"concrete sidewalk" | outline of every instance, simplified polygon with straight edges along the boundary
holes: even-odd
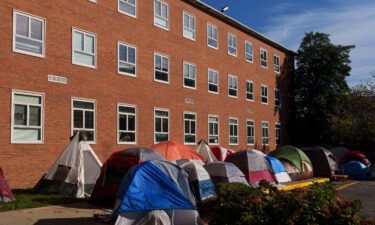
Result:
[[[68,204],[67,205],[51,206],[29,209],[16,210],[4,212],[0,212],[0,225],[82,225],[105,224],[93,220],[93,214],[106,214],[110,215],[110,213],[98,207],[96,207],[85,202],[80,203]]]

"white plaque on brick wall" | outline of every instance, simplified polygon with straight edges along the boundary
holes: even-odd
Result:
[[[189,98],[185,98],[185,103],[192,104],[194,104],[194,99]]]
[[[253,109],[252,108],[248,108],[247,111],[249,113],[253,113]]]
[[[66,84],[67,84],[67,77],[58,76],[56,75],[50,75],[52,74],[48,75],[48,81],[51,82]]]

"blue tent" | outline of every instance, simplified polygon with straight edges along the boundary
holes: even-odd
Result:
[[[111,218],[116,219],[118,215],[124,212],[130,212],[141,211],[179,209],[192,210],[196,210],[194,199],[190,191],[186,173],[182,169],[175,165],[164,161],[155,160],[151,161],[148,161],[135,166],[129,170],[123,180],[117,195],[117,204]]]
[[[286,169],[280,161],[276,158],[269,156],[265,156],[266,159],[273,172],[278,183],[283,183],[290,182],[291,180],[290,176],[288,174]]]
[[[351,177],[355,179],[364,180],[368,179],[371,175],[371,170],[362,163],[357,161],[350,161],[346,163],[345,163],[342,170],[343,174],[349,175]]]

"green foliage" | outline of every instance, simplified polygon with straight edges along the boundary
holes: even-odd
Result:
[[[275,188],[265,185],[261,188],[252,188],[242,184],[236,183],[221,184],[218,190],[218,196],[216,200],[208,203],[210,208],[209,216],[204,215],[208,212],[207,205],[199,205],[200,214],[204,219],[209,220],[208,223],[213,225],[220,224],[242,225],[243,224],[257,224],[282,225],[287,224],[304,225],[308,224],[339,225],[352,224],[350,225],[360,224],[361,218],[359,214],[359,210],[361,205],[360,201],[347,201],[337,197],[336,191],[331,183],[323,184],[313,184],[310,188],[302,189],[296,189],[287,192],[283,191],[279,191]]]
[[[70,203],[81,202],[84,200],[71,197],[67,197],[55,195],[35,194],[34,195],[31,189],[27,189],[25,190],[14,190],[13,193],[14,193],[16,197],[16,201],[15,202],[5,203],[0,203],[0,212],[2,211],[6,211],[20,209],[33,208],[46,206],[51,205],[69,204]]]
[[[345,79],[350,73],[351,68],[349,65],[349,53],[353,46],[347,46],[335,45],[331,43],[328,34],[316,32],[316,33],[311,32],[305,34],[296,57],[296,67],[295,78],[293,84],[295,99],[294,118],[292,128],[293,145],[325,145],[327,144],[332,122],[331,118],[337,116],[339,111],[339,106],[349,89]]]

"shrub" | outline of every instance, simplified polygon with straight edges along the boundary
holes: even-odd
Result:
[[[359,214],[359,210],[361,205],[360,201],[349,201],[339,198],[332,184],[331,183],[321,184],[314,184],[310,188],[302,189],[296,189],[287,192],[278,190],[270,186],[266,183],[262,183],[260,188],[252,188],[239,183],[224,183],[219,185],[217,198],[207,203],[199,205],[200,214],[204,220],[213,225],[220,224],[242,225],[243,224],[264,224],[281,225],[288,224],[292,225],[321,224],[333,225],[338,224],[342,225],[349,224],[353,225],[360,224],[361,218]]]

